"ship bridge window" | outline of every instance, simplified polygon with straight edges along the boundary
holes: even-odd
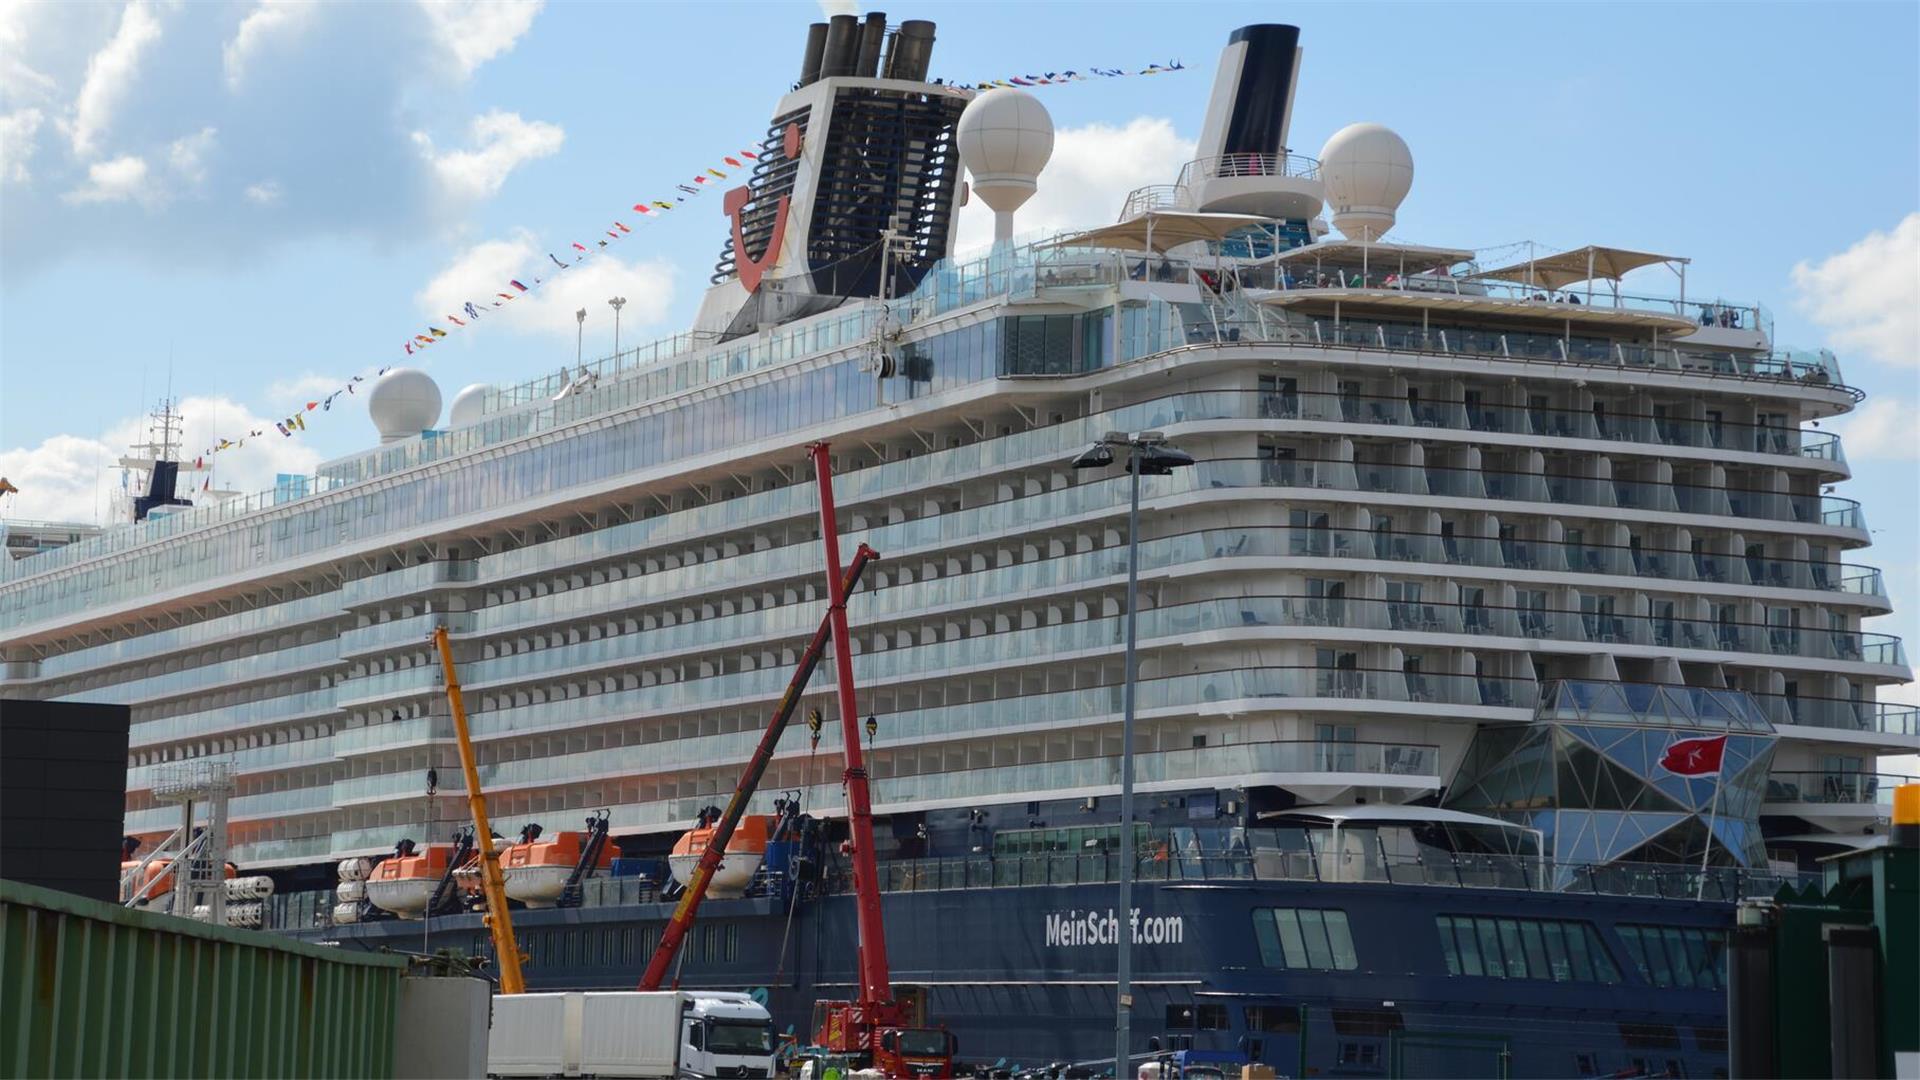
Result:
[[[1250,1032],[1259,1032],[1289,1034],[1298,1034],[1301,1029],[1301,1009],[1293,1006],[1253,1005],[1244,1007],[1246,1029]]]
[[[1345,911],[1335,909],[1281,908],[1258,908],[1253,911],[1254,928],[1263,963],[1268,967],[1304,970],[1357,970],[1357,957]]]
[[[1666,927],[1638,925],[1619,925],[1617,929],[1636,968],[1646,982],[1657,987],[1674,987],[1719,990],[1725,987],[1726,941],[1721,933],[1694,928]]]
[[[1455,916],[1437,916],[1436,921],[1449,974],[1458,975],[1614,984],[1621,981],[1619,973],[1596,929],[1590,923],[1570,921]]]

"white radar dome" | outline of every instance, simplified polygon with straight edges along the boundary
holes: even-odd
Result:
[[[1339,130],[1327,141],[1320,154],[1320,173],[1334,225],[1348,240],[1378,241],[1393,226],[1398,208],[1410,190],[1414,168],[1411,152],[1404,140],[1392,130],[1377,123],[1356,123]]]
[[[453,428],[462,428],[477,423],[483,418],[486,399],[492,388],[488,384],[476,383],[463,388],[455,397],[449,411],[449,426]]]
[[[440,414],[442,402],[440,390],[432,378],[418,368],[393,368],[379,378],[369,396],[369,413],[385,444],[416,436],[436,425]]]
[[[1054,124],[1041,101],[1020,89],[1003,88],[986,91],[968,104],[957,123],[956,140],[960,157],[972,178],[971,188],[996,214],[996,240],[1011,238],[1012,214],[1031,197],[1037,188],[1037,177],[1050,160],[1054,143]]]

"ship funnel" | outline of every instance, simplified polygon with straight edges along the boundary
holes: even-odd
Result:
[[[931,54],[935,36],[935,22],[924,20],[908,20],[900,24],[887,59],[885,78],[909,81],[924,81],[930,69]]]
[[[830,78],[852,75],[859,41],[859,21],[854,15],[836,15],[831,17],[828,25],[819,77]]]
[[[858,77],[872,78],[878,75],[882,49],[887,35],[886,16],[884,12],[871,12],[866,15],[861,31],[854,73]]]
[[[829,24],[822,22],[810,24],[803,59],[803,64],[796,88],[807,86],[819,79]]]
[[[1281,24],[1254,24],[1233,31],[1221,56],[1198,148],[1198,156],[1204,160],[1232,154],[1271,155],[1285,152],[1300,56],[1298,27]]]

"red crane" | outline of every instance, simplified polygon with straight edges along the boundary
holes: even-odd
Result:
[[[839,542],[827,444],[818,443],[811,450],[820,486],[821,529],[830,599],[829,613],[836,668],[836,689],[844,747],[844,783],[848,797],[850,851],[857,908],[859,997],[854,1001],[816,1001],[814,1042],[829,1051],[849,1054],[891,1076],[950,1076],[955,1042],[946,1030],[907,1027],[907,1010],[896,1001],[891,987],[874,844],[869,780],[861,748],[844,591],[841,581]]]
[[[815,1004],[815,1043],[832,1052],[849,1055],[892,1076],[950,1076],[955,1042],[946,1030],[905,1027],[906,1011],[892,996],[874,850],[870,789],[860,743],[846,604],[869,562],[880,556],[864,543],[842,574],[828,444],[816,443],[811,449],[818,487],[829,601],[829,611],[809,643],[697,865],[640,982],[640,990],[658,990],[691,924],[716,870],[829,639],[833,642],[836,666],[836,689],[845,748],[843,779],[848,793],[851,859],[857,907],[859,998],[854,1001],[822,1001]]]

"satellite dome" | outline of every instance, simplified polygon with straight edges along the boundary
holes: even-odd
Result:
[[[1320,153],[1320,174],[1332,214],[1332,223],[1348,240],[1377,240],[1394,225],[1397,209],[1410,190],[1414,162],[1406,142],[1393,130],[1376,123],[1353,123],[1330,137]]]
[[[402,367],[392,369],[379,378],[369,396],[369,413],[385,444],[415,436],[433,427],[438,422],[442,401],[438,385],[422,370]]]
[[[453,428],[465,427],[479,422],[484,416],[486,398],[492,389],[488,384],[476,383],[463,388],[455,397],[449,411],[449,426]]]
[[[971,188],[996,214],[996,239],[1010,239],[1013,213],[1035,193],[1037,177],[1052,157],[1055,126],[1042,102],[1020,89],[1003,88],[987,91],[968,104],[957,123],[956,140],[960,157],[972,177]]]

